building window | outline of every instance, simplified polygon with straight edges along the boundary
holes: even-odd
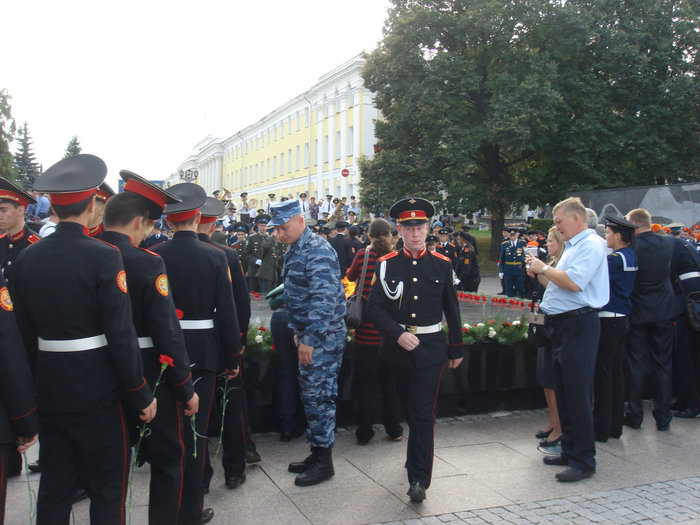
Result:
[[[300,123],[301,117],[299,112],[297,112],[296,117],[296,131],[299,131],[300,129]]]
[[[340,145],[341,135],[340,131],[336,131],[334,148],[335,150],[335,159],[340,159],[341,154],[341,150]]]
[[[288,151],[287,161],[288,165],[287,168],[287,172],[290,173],[292,172],[292,151],[290,148]]]
[[[266,179],[269,180],[270,178],[270,161],[269,157],[266,161]]]
[[[273,159],[272,174],[272,176],[274,179],[277,175],[277,156],[274,156]]]
[[[300,168],[300,146],[297,145],[296,148],[296,152],[295,150],[296,156],[295,169],[297,172]],[[308,148],[308,143],[307,146]],[[308,161],[307,164],[308,166]]]
[[[284,131],[285,126],[284,125],[284,121],[281,121],[280,124],[280,138],[284,138],[285,134],[285,129]]]
[[[329,136],[325,135],[324,139],[323,158],[323,162],[328,162],[329,158]]]
[[[348,126],[347,136],[346,155],[349,156],[355,155],[354,154],[353,148],[354,144],[354,130],[353,126]]]
[[[310,123],[310,108],[306,108],[304,111],[304,117],[305,127],[309,127]]]
[[[282,175],[285,173],[284,168],[284,153],[280,153],[280,174]]]
[[[304,144],[304,168],[308,168],[309,167],[310,157],[310,146],[308,142]]]
[[[314,149],[313,153],[314,159],[314,165],[318,165],[318,139],[315,139],[314,142]]]

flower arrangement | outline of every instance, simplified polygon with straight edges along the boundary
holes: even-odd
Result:
[[[275,346],[272,337],[271,331],[262,323],[256,327],[251,324],[248,328],[247,337],[245,344],[244,358],[260,359],[268,357],[271,353],[275,352]]]
[[[516,320],[511,322],[504,319],[497,315],[493,319],[473,325],[465,323],[462,328],[463,341],[465,345],[470,345],[485,342],[497,342],[504,345],[512,345],[527,339],[528,325],[526,321],[526,317],[522,316],[520,320]]]

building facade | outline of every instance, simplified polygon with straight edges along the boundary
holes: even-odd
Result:
[[[170,186],[185,179],[189,170],[190,179],[196,173],[195,181],[202,185],[210,196],[214,190],[230,191],[234,203],[238,203],[241,192],[247,192],[249,202],[264,209],[268,194],[275,193],[278,202],[282,197],[296,198],[301,192],[322,199],[328,194],[341,198],[358,194],[360,177],[358,162],[362,156],[372,158],[376,141],[373,124],[378,117],[371,92],[364,87],[361,72],[366,60],[357,56],[322,77],[316,85],[270,113],[260,120],[223,140],[208,137],[195,146],[191,154],[168,179]]]

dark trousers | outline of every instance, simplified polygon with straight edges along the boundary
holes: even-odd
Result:
[[[90,523],[123,525],[125,521],[125,499],[127,492],[131,452],[125,414],[121,404],[117,403],[100,409],[84,413],[58,414],[40,413],[40,426],[41,444],[39,456],[42,471],[37,502],[37,525],[68,525],[75,492],[79,485],[85,488],[90,499]]]
[[[195,417],[195,428],[193,432],[190,417],[185,420],[183,433],[185,445],[185,464],[183,482],[183,494],[181,506],[178,518],[178,524],[187,525],[200,523],[203,510],[203,493],[202,484],[204,472],[205,456],[208,452],[208,445],[207,430],[214,394],[216,373],[211,371],[200,370],[192,373],[195,391],[199,397],[199,409]],[[194,434],[195,430],[197,434],[195,446]]]
[[[300,403],[298,376],[299,365],[298,360],[298,350],[294,343],[293,332],[288,326],[286,313],[283,307],[273,313],[270,324],[273,338],[279,360],[278,379],[277,408],[281,432],[292,432],[296,429],[297,407]]]
[[[653,414],[657,425],[667,425],[672,417],[670,406],[672,390],[672,361],[673,329],[672,320],[651,323],[633,324],[628,337],[626,359],[626,383],[628,406],[628,416],[633,423],[641,424],[643,419],[642,394],[647,351],[650,355],[654,392],[654,407]]]
[[[518,273],[505,273],[504,277],[505,291],[508,297],[514,297],[525,298],[525,290],[524,277],[523,273],[519,271]]]
[[[142,439],[140,455],[150,464],[151,472],[149,499],[149,525],[159,524],[171,525],[176,522],[182,498],[184,461],[185,461],[185,446],[183,440],[183,418],[182,407],[175,397],[170,396],[165,398],[158,398],[157,413],[154,419],[147,425],[151,433]]]
[[[392,368],[396,382],[398,395],[405,410],[410,431],[408,439],[406,465],[409,483],[420,482],[426,489],[430,485],[432,474],[434,443],[434,427],[436,412],[437,397],[444,364],[419,369],[407,368],[395,366]]]
[[[0,525],[4,524],[5,509],[7,485],[9,461],[10,454],[12,451],[16,452],[16,447],[12,444],[0,444]]]
[[[381,398],[382,419],[385,430],[391,439],[401,436],[402,429],[399,423],[399,404],[394,377],[390,365],[378,357],[378,346],[355,344],[353,357],[354,367],[354,386],[353,390],[357,396],[359,424],[355,434],[358,440],[362,442],[368,441],[375,435],[372,428],[373,418],[379,401]]]
[[[690,329],[687,312],[676,318],[674,325],[674,352],[673,359],[675,371],[678,379],[678,401],[682,408],[695,409],[700,409],[700,362],[699,358],[700,348],[700,332]]]
[[[598,314],[594,311],[581,315],[555,320],[548,326],[552,344],[554,381],[557,404],[562,430],[561,444],[563,457],[567,457],[571,466],[582,470],[595,471],[595,444],[593,418],[593,390],[596,356],[600,335],[600,324]]]
[[[619,438],[622,432],[624,409],[624,374],[625,342],[630,325],[628,316],[622,317],[606,317],[600,318],[601,330],[600,340],[596,362],[594,392],[594,423],[596,440],[605,441],[610,437]]]

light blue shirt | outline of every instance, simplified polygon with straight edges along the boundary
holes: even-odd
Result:
[[[550,281],[546,289],[540,307],[546,314],[555,315],[584,307],[601,308],[609,302],[609,280],[608,267],[605,250],[602,245],[597,239],[597,235],[592,229],[586,229],[565,243],[565,248],[561,258],[556,268],[565,272],[572,281],[580,288],[579,292],[568,291],[559,287]]]

